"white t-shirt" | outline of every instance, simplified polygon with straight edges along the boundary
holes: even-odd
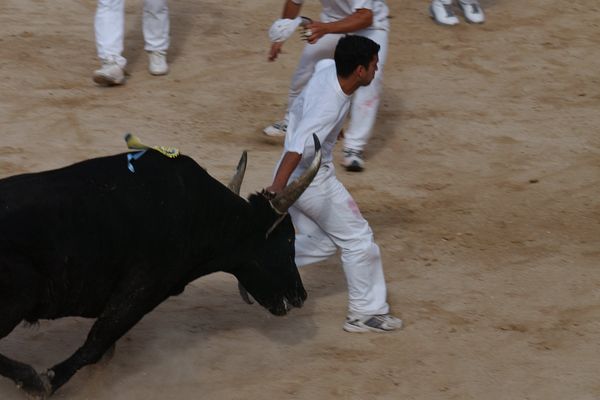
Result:
[[[336,73],[335,62],[330,59],[320,60],[315,69],[315,72],[302,92],[294,101],[289,114],[289,118],[283,153],[292,152],[303,154],[300,163],[290,177],[290,182],[302,174],[314,159],[314,142],[312,136],[313,132],[317,135],[322,147],[322,160],[321,165],[333,164],[333,150],[340,132],[343,127],[350,106],[351,96],[345,94],[341,88]]]
[[[331,22],[340,20],[347,17],[352,14],[358,9],[370,9],[373,13],[373,23],[369,29],[389,30],[389,23],[388,18],[389,14],[389,10],[384,0],[321,0],[323,9],[319,19],[323,22]],[[297,4],[303,4],[305,0],[291,0]]]

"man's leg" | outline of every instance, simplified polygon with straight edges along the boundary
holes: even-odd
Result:
[[[104,85],[118,85],[124,83],[124,70],[126,66],[126,59],[122,56],[124,35],[124,0],[98,0],[94,23],[97,51],[98,56],[103,66],[98,70],[94,72],[94,81],[99,84]]]
[[[378,69],[373,80],[370,85],[359,88],[355,93],[352,104],[349,126],[345,133],[344,148],[344,159],[343,164],[349,171],[361,171],[364,167],[363,156],[363,152],[374,127],[381,96],[382,87],[383,71],[387,56],[388,38],[388,32],[383,30],[364,30],[357,32],[357,35],[361,35],[371,39],[380,45]]]
[[[149,70],[152,75],[165,75],[168,71],[168,66],[166,57],[170,42],[169,34],[170,26],[168,7],[167,0],[144,0],[143,19],[143,31],[145,43],[145,49],[148,53],[149,57]]]
[[[335,245],[322,229],[311,219],[307,216],[298,208],[293,206],[288,209],[296,230],[295,243],[295,261],[297,266],[300,267],[325,260],[336,253],[337,249]]]
[[[368,223],[362,216],[356,204],[349,193],[337,179],[332,168],[320,171],[313,182],[293,206],[316,224],[342,252],[342,262],[348,285],[349,310],[350,314],[363,315],[373,315],[386,314],[390,311],[386,300],[386,288],[379,249],[373,239],[373,235]]]

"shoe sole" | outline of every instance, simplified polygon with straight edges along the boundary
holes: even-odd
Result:
[[[280,131],[274,132],[270,132],[266,130],[268,129],[264,129],[263,132],[266,136],[277,138],[283,137],[287,136],[285,135],[287,134]]]
[[[485,21],[485,19],[481,21],[476,21],[472,20],[465,16],[464,17],[466,22],[470,24],[483,24]]]
[[[107,77],[103,75],[94,75],[93,77],[93,81],[98,84],[102,86],[116,86],[121,85],[124,83],[124,79],[120,81],[116,81]]]
[[[400,328],[391,329],[389,330],[377,329],[365,326],[366,327],[361,327],[349,324],[344,324],[343,329],[345,331],[351,333],[366,333],[370,332],[379,333],[387,333],[402,329]]]
[[[163,76],[168,74],[169,72],[168,68],[167,70],[163,72],[164,71],[150,71],[149,69],[149,73],[154,76]]]

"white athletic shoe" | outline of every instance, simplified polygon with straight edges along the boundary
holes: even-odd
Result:
[[[354,333],[372,332],[383,333],[401,329],[403,325],[402,320],[395,317],[390,314],[383,314],[381,315],[366,315],[362,316],[358,315],[348,315],[343,326],[344,331]]]
[[[483,11],[480,5],[478,0],[459,0],[458,3],[464,14],[466,21],[470,23],[483,23],[485,20],[485,16]]]
[[[102,67],[94,72],[93,77],[94,82],[100,85],[107,86],[111,86],[120,85],[125,82],[125,74],[123,69],[113,61],[106,61],[108,62],[103,62]]]
[[[444,25],[457,25],[459,21],[458,17],[454,13],[452,9],[452,0],[432,0],[431,4],[429,9],[431,17],[439,24]]]
[[[148,52],[149,60],[149,66],[148,64],[149,72],[153,75],[166,75],[169,70],[166,57],[166,53],[161,51],[152,51]]]
[[[264,134],[265,134],[272,137],[285,137],[287,130],[287,122],[284,120],[280,121],[277,121],[263,129]]]
[[[344,158],[343,159],[342,164],[346,169],[347,171],[356,172],[361,172],[364,168],[363,151],[347,148],[343,148],[343,154]]]

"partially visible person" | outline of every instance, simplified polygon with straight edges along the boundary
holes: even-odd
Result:
[[[431,16],[438,24],[447,25],[455,25],[459,23],[459,19],[454,12],[452,5],[454,0],[432,0],[429,10]],[[458,5],[462,11],[466,21],[470,23],[483,23],[485,20],[485,16],[483,10],[480,5],[478,0],[458,0]]]
[[[322,60],[317,64],[315,73],[291,106],[283,154],[277,167],[273,183],[265,190],[273,196],[287,186],[288,182],[297,179],[308,167],[314,159],[315,151],[312,135],[316,134],[322,144],[322,158],[320,170],[310,185],[289,209],[296,230],[295,251],[295,260],[298,267],[326,259],[335,254],[338,247],[341,251],[341,259],[348,286],[348,314],[342,329],[349,332],[387,332],[402,328],[402,320],[390,315],[380,251],[368,222],[364,219],[352,197],[335,175],[332,152],[350,108],[352,93],[372,83],[378,68],[378,53],[380,46],[370,39],[356,35],[341,37],[335,49],[334,60]]]
[[[98,0],[95,18],[95,32],[97,53],[102,65],[100,69],[94,71],[93,80],[98,84],[106,86],[120,85],[125,83],[125,69],[128,61],[122,56],[124,44],[125,14],[125,0]],[[167,52],[169,45],[169,16],[167,0],[144,0],[143,11],[143,32],[145,44],[144,48],[148,54],[149,60],[148,68],[151,75],[164,75],[168,73]]]
[[[275,122],[264,129],[264,133],[270,136],[285,136],[289,120],[289,111],[294,101],[310,79],[319,60],[333,57],[336,44],[343,35],[350,33],[370,38],[380,46],[379,57],[379,69],[372,84],[358,89],[353,99],[349,124],[345,134],[342,165],[349,171],[362,171],[364,167],[363,153],[374,126],[379,105],[382,86],[383,68],[387,55],[389,23],[388,18],[389,10],[384,0],[321,0],[322,10],[319,21],[313,21],[305,25],[307,41],[296,70],[292,78],[288,98],[288,104],[286,114],[283,120]],[[286,0],[282,15],[282,19],[293,19],[298,17],[304,0]],[[283,42],[272,42],[268,60],[274,61],[281,52]]]

